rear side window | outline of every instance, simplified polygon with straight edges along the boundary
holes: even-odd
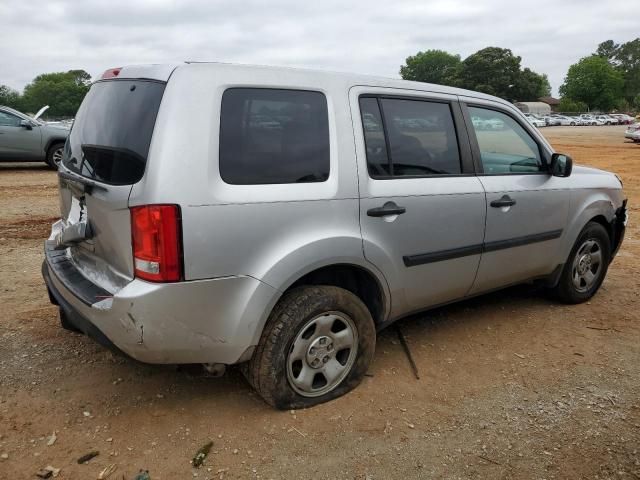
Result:
[[[116,185],[133,184],[140,180],[144,173],[151,139],[165,84],[161,82],[141,80],[114,80],[94,83],[77,113],[62,163],[69,169],[84,176],[98,181]]]
[[[325,96],[321,92],[273,89],[233,88],[225,91],[222,98],[220,136],[219,165],[221,177],[226,183],[242,185],[322,182],[328,179],[330,164],[330,148],[327,104]]]
[[[373,178],[406,177],[441,175],[453,175],[462,173],[457,137],[452,112],[449,104],[429,101],[386,98],[378,98],[362,97],[360,103],[366,147],[369,174]]]

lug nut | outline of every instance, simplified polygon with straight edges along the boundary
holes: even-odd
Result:
[[[313,355],[314,353],[315,355],[315,348],[313,347],[311,347],[309,351],[309,354]]]
[[[311,364],[311,365],[315,367],[318,366],[319,362],[319,360],[318,359],[314,359]]]
[[[329,360],[329,356],[325,356],[322,361],[324,362],[322,363],[327,363]]]
[[[333,349],[333,345],[332,344],[328,344],[330,345],[327,345],[326,349],[328,350],[326,351],[331,351]]]
[[[326,339],[324,338],[320,338],[319,342],[322,346],[323,345],[326,343]]]

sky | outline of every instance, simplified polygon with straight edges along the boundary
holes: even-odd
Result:
[[[293,66],[396,77],[406,57],[427,49],[441,49],[464,57],[486,46],[508,48],[522,58],[522,66],[548,75],[555,95],[570,65],[594,52],[600,42],[610,39],[620,43],[640,36],[640,17],[632,0],[466,0],[322,1],[289,0],[249,1],[181,0],[0,0],[0,83],[20,90],[39,73],[84,69],[96,78],[107,68],[140,63],[170,63],[191,60]]]

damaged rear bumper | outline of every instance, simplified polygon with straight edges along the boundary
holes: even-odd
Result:
[[[59,306],[70,324],[102,344],[145,363],[171,364],[184,363],[218,363],[231,364],[248,359],[259,338],[265,320],[264,313],[270,311],[277,298],[277,290],[251,277],[242,276],[164,284],[150,283],[135,279],[117,292],[109,293],[94,285],[69,264],[51,249],[45,248],[46,258],[41,270],[48,289],[51,301]]]

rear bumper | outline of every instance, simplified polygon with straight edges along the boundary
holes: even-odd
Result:
[[[167,284],[157,284],[134,280],[112,296],[102,296],[89,300],[84,277],[74,277],[77,272],[64,272],[56,265],[50,250],[45,249],[46,258],[41,269],[51,300],[60,307],[71,324],[100,343],[142,362],[164,364],[193,363],[216,363],[233,364],[247,359],[258,341],[267,316],[278,297],[275,289],[251,277],[243,276]]]

